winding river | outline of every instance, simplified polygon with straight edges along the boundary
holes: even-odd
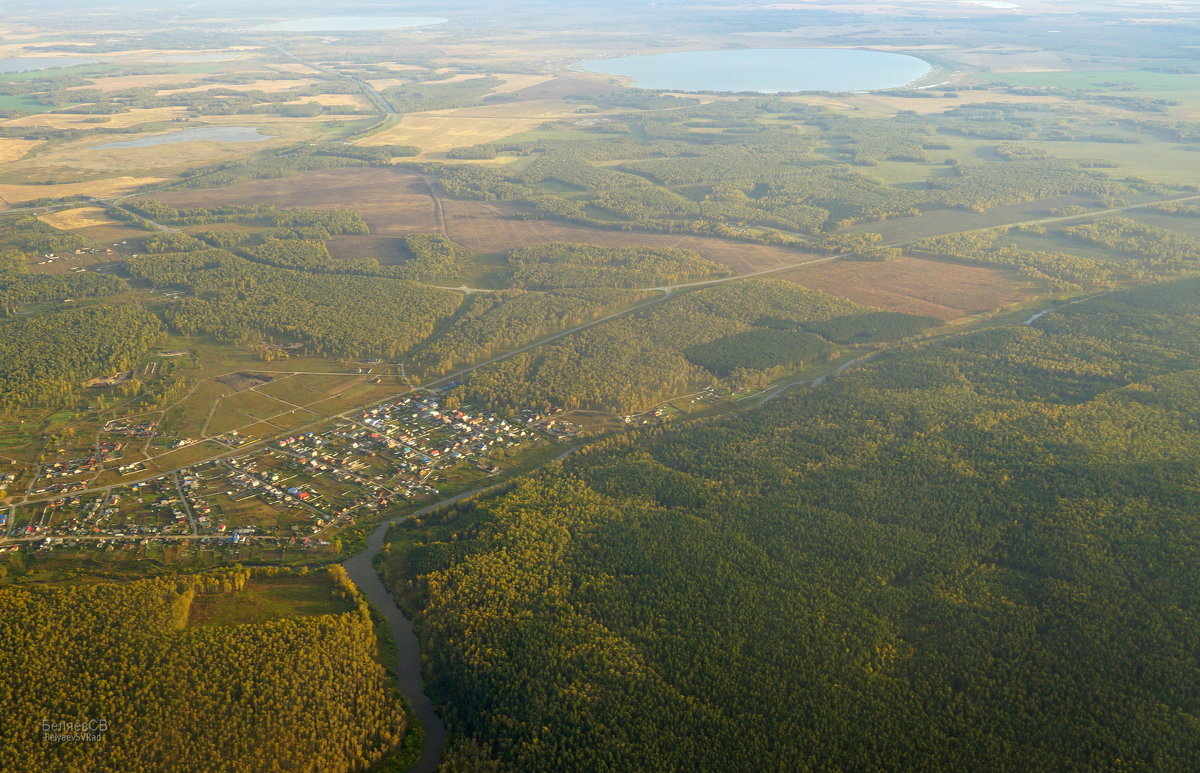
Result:
[[[439,763],[446,738],[446,727],[425,692],[421,666],[419,642],[414,632],[412,621],[405,616],[372,565],[373,560],[380,552],[390,526],[480,493],[483,489],[469,491],[435,503],[408,514],[385,521],[371,532],[362,551],[343,562],[344,568],[369,602],[382,614],[394,637],[398,658],[396,684],[411,710],[424,729],[424,744],[419,761],[410,769],[410,773],[433,773]]]

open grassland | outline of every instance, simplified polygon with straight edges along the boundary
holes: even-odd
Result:
[[[98,226],[116,226],[118,222],[111,218],[105,209],[98,207],[79,207],[72,209],[64,210],[39,216],[41,221],[55,228],[62,230],[74,230]]]
[[[162,177],[144,177],[118,176],[84,182],[41,185],[13,184],[0,184],[0,201],[12,205],[49,197],[55,198],[79,195],[106,197],[127,193],[139,187],[163,181]]]
[[[999,71],[975,77],[988,81],[1020,86],[1039,86],[1096,91],[1113,91],[1131,87],[1141,92],[1176,92],[1181,94],[1193,92],[1200,86],[1200,75],[1188,73],[1169,73],[1138,69],[1116,70],[1027,71],[1023,72],[1009,71],[1005,68],[997,68]]]
[[[5,121],[1,125],[8,127],[45,127],[57,129],[80,128],[94,128],[98,127],[123,129],[147,123],[172,121],[186,114],[186,109],[179,107],[159,107],[161,108],[133,109],[128,112],[102,116],[79,114],[42,113]],[[107,119],[102,123],[88,122],[97,118]]]
[[[897,218],[880,222],[869,222],[856,225],[849,230],[856,232],[873,232],[882,234],[886,242],[898,241],[906,242],[940,234],[978,229],[1037,220],[1054,216],[1052,210],[1073,206],[1083,206],[1094,207],[1094,200],[1086,197],[1069,195],[1010,205],[995,207],[983,213],[976,213],[961,209],[948,209],[932,210],[918,217]]]
[[[347,112],[345,108],[355,111],[360,110],[369,110],[373,108],[372,103],[364,96],[353,94],[323,94],[303,97],[283,104],[292,104],[296,105],[315,102],[332,109],[328,113],[335,114],[342,112]]]
[[[1200,184],[1200,153],[1197,146],[1174,143],[1154,142],[1131,144],[1078,141],[1066,142],[1038,142],[1024,141],[1016,144],[1036,148],[1061,158],[1101,158],[1118,165],[1107,172],[1114,177],[1137,176],[1168,184],[1192,185]]]
[[[325,573],[316,573],[308,575],[250,579],[239,593],[199,594],[192,603],[188,625],[193,626],[233,625],[268,622],[272,620],[346,612],[353,607],[350,603],[334,597],[332,584]]]
[[[269,93],[284,91],[303,86],[310,86],[318,81],[307,78],[297,78],[295,79],[274,79],[258,80],[243,84],[227,84],[215,83],[192,86],[177,89],[165,90],[158,92],[162,94],[191,93],[216,89],[235,91],[258,91]]]
[[[160,134],[168,134],[183,129],[210,126],[232,126],[256,128],[267,137],[255,142],[227,142],[205,141],[171,142],[146,147],[102,147],[128,138],[117,136],[92,137],[62,144],[33,158],[7,165],[9,174],[22,174],[31,180],[52,173],[61,175],[76,172],[104,173],[118,171],[163,174],[171,174],[189,168],[242,157],[271,148],[320,140],[325,133],[325,126],[302,119],[280,119],[255,115],[251,116],[222,116],[209,121],[175,125]]]
[[[88,79],[88,84],[69,87],[68,91],[97,89],[105,92],[118,91],[134,88],[149,88],[162,89],[185,84],[193,80],[189,76],[176,73],[162,73],[158,74],[117,75],[106,77],[96,77]]]
[[[559,100],[547,99],[412,114],[404,116],[396,126],[361,140],[359,144],[366,145],[396,144],[418,146],[427,154],[443,153],[453,148],[491,142],[530,130],[545,122],[574,115],[580,105]]]
[[[901,111],[911,111],[923,114],[941,113],[959,106],[981,103],[1039,104],[1052,108],[1066,104],[1062,98],[1047,96],[1025,96],[990,91],[956,91],[954,97],[907,97],[883,92],[870,94],[829,96],[821,95],[808,95],[788,97],[787,101],[826,107],[836,110],[851,110],[870,115],[893,115]],[[935,93],[943,93],[941,89],[930,89]],[[944,88],[949,91],[953,88],[949,85]]]
[[[778,274],[778,278],[886,310],[933,316],[947,321],[973,314],[984,313],[1034,297],[1039,289],[1013,272],[987,267],[962,265],[945,262],[904,257],[883,262],[841,260],[816,265]]]
[[[410,254],[402,238],[393,236],[366,236],[351,235],[347,236],[337,236],[326,242],[331,256],[342,259],[364,257],[373,258],[383,265],[396,265],[404,262],[410,258]]]
[[[38,140],[28,140],[4,138],[0,138],[0,164],[18,160],[26,156],[30,150],[42,142]]]

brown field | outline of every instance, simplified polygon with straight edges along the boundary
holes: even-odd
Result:
[[[149,87],[161,89],[165,87],[181,85],[196,80],[199,76],[187,74],[173,73],[160,74],[128,75],[94,78],[89,79],[88,85],[71,87],[68,91],[88,89],[99,89],[105,91],[116,91],[128,89]]]
[[[42,142],[39,140],[28,140],[4,138],[0,138],[0,163],[5,163],[21,159],[34,147]]]
[[[363,96],[352,94],[323,94],[315,96],[306,96],[283,104],[302,104],[310,102],[316,102],[328,107],[336,108],[371,109],[374,105]]]
[[[126,128],[148,122],[170,121],[185,114],[185,108],[177,107],[162,107],[164,108],[135,109],[125,113],[119,113],[106,116],[94,116],[82,114],[66,114],[46,113],[27,116],[2,123],[7,127],[23,127],[44,126],[54,128],[93,128],[98,125],[107,128]],[[102,124],[91,124],[86,121],[97,117],[105,117],[109,120]]]
[[[51,197],[55,198],[76,195],[86,195],[105,197],[126,193],[141,186],[161,182],[164,178],[152,177],[137,178],[128,176],[123,176],[86,182],[42,185],[0,184],[0,200],[8,204],[17,204],[40,198]]]
[[[236,91],[260,91],[268,93],[272,93],[313,84],[317,82],[306,77],[286,80],[260,80],[245,84],[233,84],[211,83],[179,89],[163,90],[159,94],[189,93],[216,89]]]
[[[396,126],[361,140],[362,145],[400,144],[420,147],[427,153],[442,153],[453,148],[491,142],[535,128],[544,122],[574,115],[580,106],[559,100],[546,99],[506,104],[417,113],[404,116]]]
[[[884,262],[850,261],[833,261],[774,275],[779,278],[865,304],[889,310],[934,316],[947,321],[968,315],[988,312],[1006,305],[1026,300],[1036,294],[1038,288],[1014,273],[991,267],[958,265],[951,263],[905,257]]]
[[[95,226],[111,226],[118,225],[118,221],[112,219],[103,207],[80,207],[38,216],[41,221],[55,228],[62,230],[73,230],[87,228]]]
[[[312,172],[285,179],[256,181],[225,188],[181,191],[159,194],[153,196],[176,207],[205,207],[223,204],[246,204],[261,203],[287,207],[333,208],[353,208],[361,214],[371,227],[373,236],[396,236],[411,233],[438,231],[438,226],[428,188],[420,177],[403,171],[381,168],[349,168]]]

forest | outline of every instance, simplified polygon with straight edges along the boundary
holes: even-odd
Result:
[[[816,389],[802,389],[746,413],[606,441],[493,497],[457,505],[429,525],[394,529],[386,569],[414,615],[428,656],[431,694],[444,709],[453,737],[446,764],[452,769],[625,770],[760,770],[1035,770],[1192,769],[1200,759],[1197,735],[1200,621],[1200,530],[1194,517],[1200,441],[1193,410],[1200,396],[1200,280],[1189,279],[1066,305],[1031,324],[964,333],[935,345],[904,345]]]
[[[896,313],[880,316],[876,310],[779,280],[755,279],[696,290],[635,314],[609,321],[473,372],[456,392],[460,397],[496,407],[515,408],[531,405],[628,413],[647,409],[654,404],[733,376],[733,387],[761,386],[780,375],[780,366],[795,369],[831,358],[837,351],[830,341],[844,344],[889,341],[910,337],[938,323],[936,319]],[[781,337],[790,341],[785,347],[777,348]]]
[[[631,288],[659,286],[728,275],[729,270],[702,257],[694,251],[670,248],[616,247],[566,243],[550,243],[511,251],[507,261],[513,268],[510,284],[519,289],[551,290],[572,287],[598,287]]]
[[[126,304],[99,304],[85,307],[55,311],[0,323],[0,407],[5,409],[64,400],[78,391],[83,381],[130,369],[155,346],[164,340],[164,332],[158,318],[139,306]]]
[[[178,254],[145,255],[127,260],[125,266],[130,275],[160,288],[184,289],[190,294],[162,310],[171,331],[184,335],[208,334],[223,342],[252,346],[267,336],[307,343],[314,352],[335,356],[397,358],[433,333],[438,321],[454,313],[463,297],[458,293],[399,279],[315,273],[285,269],[253,262],[218,249]]]
[[[357,771],[384,758],[398,746],[407,723],[399,697],[378,658],[376,634],[368,608],[339,565],[328,570],[334,613],[236,625],[193,625],[193,606],[213,598],[252,592],[256,578],[281,576],[279,570],[232,569],[200,575],[66,586],[12,586],[0,589],[0,665],[7,674],[25,674],[31,678],[6,679],[0,689],[0,707],[9,731],[0,745],[0,768],[8,771],[99,770],[162,771],[164,760],[188,770]],[[104,720],[100,741],[51,743],[42,738],[42,721],[73,722]]]

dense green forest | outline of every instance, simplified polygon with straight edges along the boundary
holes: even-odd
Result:
[[[29,771],[94,770],[149,771],[169,766],[186,770],[358,771],[394,750],[404,732],[405,718],[399,699],[376,655],[376,633],[367,607],[339,566],[329,570],[341,613],[235,625],[188,626],[192,605],[213,594],[250,593],[255,581],[249,570],[112,584],[101,583],[58,587],[10,587],[0,590],[0,666],[11,676],[0,688],[0,707],[9,731],[0,746],[0,769]],[[104,720],[100,741],[54,742],[42,739],[42,721],[70,723]]]
[[[552,290],[573,287],[604,287],[627,288],[659,286],[726,275],[729,270],[689,250],[663,248],[617,247],[567,243],[550,243],[511,251],[507,260],[513,269],[510,285],[524,289]]]
[[[412,356],[411,361],[419,371],[431,375],[441,375],[458,366],[481,360],[555,332],[576,325],[637,299],[637,294],[612,289],[593,288],[554,292],[545,292],[513,290],[472,294],[464,302],[457,317],[435,337],[421,346]]]
[[[434,332],[437,322],[455,312],[462,300],[461,294],[404,280],[294,271],[253,262],[218,249],[179,254],[147,255],[128,260],[125,265],[130,274],[157,287],[183,289],[191,293],[163,310],[163,315],[173,331],[186,335],[207,334],[230,343],[255,344],[265,335],[307,343],[315,352],[340,356],[397,358]]]
[[[163,340],[162,327],[157,317],[137,305],[111,304],[56,311],[0,323],[0,407],[10,408],[63,400],[77,391],[83,381],[132,368],[155,345]]]
[[[795,368],[829,358],[835,351],[830,341],[846,344],[898,340],[939,323],[936,319],[905,314],[882,314],[863,306],[780,280],[754,279],[696,290],[636,314],[610,321],[473,372],[457,393],[491,406],[516,408],[531,405],[623,412],[646,409],[652,405],[731,375],[735,387],[760,386],[781,374],[780,366]],[[782,337],[791,342],[780,347]]]
[[[446,526],[395,532],[389,572],[411,604],[428,654],[431,688],[457,739],[448,763],[457,769],[566,770],[1186,770],[1200,765],[1197,734],[1200,622],[1200,528],[1195,471],[1200,464],[1196,406],[1200,398],[1200,280],[1190,279],[1067,305],[1028,326],[1001,327],[895,350],[814,390],[801,390],[742,415],[617,439],[522,483],[509,493],[449,511]]]

